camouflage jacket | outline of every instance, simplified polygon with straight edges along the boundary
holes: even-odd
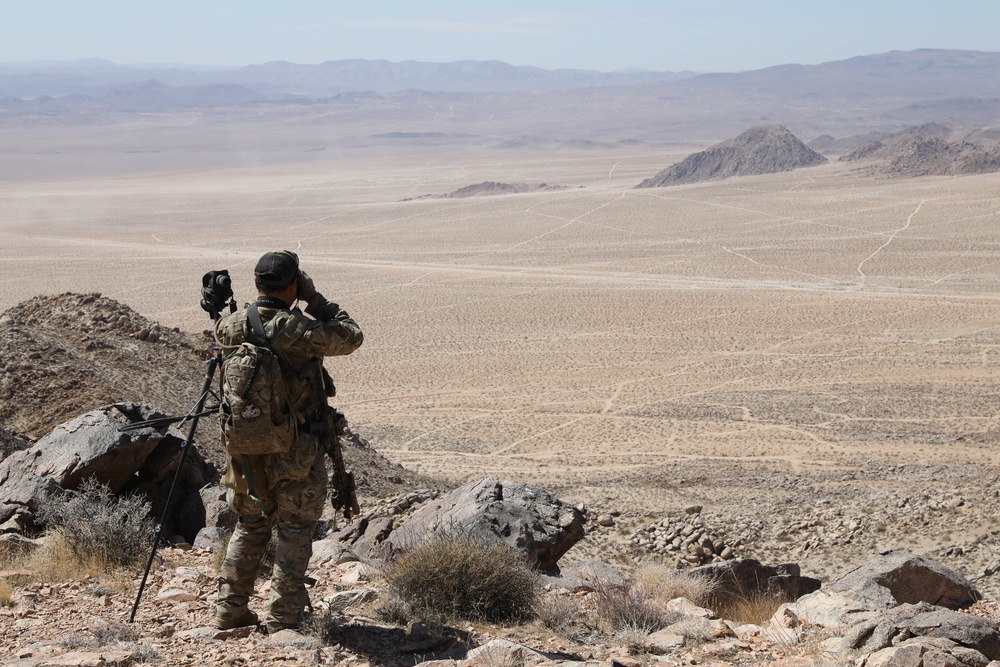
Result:
[[[351,353],[360,347],[364,338],[356,322],[336,304],[317,294],[306,307],[307,318],[299,309],[266,307],[267,297],[258,299],[258,308],[271,348],[280,352],[291,368],[283,376],[300,425],[320,417],[323,400],[317,393],[315,374],[308,372],[310,364],[322,362],[324,357]],[[300,429],[298,438],[289,453],[251,457],[256,491],[261,496],[270,496],[275,485],[284,481],[305,479],[321,456],[320,444],[316,437]],[[237,346],[246,341],[250,325],[246,318],[248,306],[216,322],[216,337],[223,346]],[[247,494],[248,484],[242,461],[226,454],[226,470],[221,483],[238,494]],[[332,381],[323,369],[323,379],[330,382],[327,393],[333,388]]]
[[[362,345],[363,337],[360,328],[349,315],[337,305],[318,294],[307,306],[305,315],[298,309],[280,309],[266,306],[267,298],[258,300],[258,308],[270,345],[289,365],[288,371],[283,374],[290,398],[301,424],[320,418],[323,401],[318,393],[313,373],[309,373],[307,366],[315,360],[322,362],[322,357],[350,354]],[[216,324],[216,339],[225,347],[235,347],[248,340],[247,335],[251,328],[247,318],[248,303],[243,309],[222,318]],[[223,483],[240,491],[245,488],[240,463],[229,459]],[[326,388],[328,395],[332,390],[332,381],[323,369],[323,378],[331,384]],[[272,467],[264,461],[254,462],[265,468]],[[284,458],[292,459],[298,454],[294,451]],[[265,469],[257,474],[262,480]]]

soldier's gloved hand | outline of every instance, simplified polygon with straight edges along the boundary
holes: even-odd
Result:
[[[307,303],[310,303],[317,293],[317,292],[312,279],[304,272],[300,270],[298,280],[296,298]]]

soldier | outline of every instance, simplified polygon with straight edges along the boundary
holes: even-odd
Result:
[[[227,501],[239,517],[221,569],[215,623],[222,630],[258,624],[258,616],[247,607],[263,553],[275,528],[277,539],[268,612],[265,620],[267,633],[299,626],[308,598],[305,573],[312,553],[312,536],[323,509],[328,487],[324,453],[318,435],[324,426],[325,399],[317,393],[323,391],[332,396],[332,381],[323,369],[321,374],[307,372],[309,364],[322,363],[322,356],[350,354],[364,342],[358,325],[339,306],[318,294],[310,277],[299,269],[298,255],[288,250],[264,253],[256,265],[257,308],[271,347],[288,361],[281,374],[287,386],[290,405],[294,406],[298,423],[297,436],[288,453],[235,458],[227,452],[227,466],[222,482],[227,488]],[[246,341],[250,327],[246,308],[217,321],[216,334],[225,351]],[[292,306],[297,299],[307,304],[305,310],[309,317]],[[315,387],[317,377],[322,377],[326,387]]]

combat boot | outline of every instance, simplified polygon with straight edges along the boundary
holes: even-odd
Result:
[[[222,630],[226,630],[243,627],[259,625],[259,618],[257,614],[246,607],[242,607],[230,608],[225,605],[217,605],[216,614],[214,623],[215,627]]]

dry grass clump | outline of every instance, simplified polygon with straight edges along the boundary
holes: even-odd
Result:
[[[527,568],[520,552],[498,540],[467,537],[449,537],[434,540],[409,551],[388,566],[385,574],[390,594],[385,613],[395,616],[415,617],[443,621],[458,619],[479,621],[502,622],[526,618],[531,614],[539,589],[537,576]]]
[[[700,606],[704,606],[710,602],[714,585],[705,578],[693,575],[687,571],[661,564],[648,564],[643,566],[636,572],[634,587],[643,593],[647,598],[660,604],[664,604],[672,600],[683,597]]]
[[[0,577],[0,607],[10,606],[13,593],[13,590],[9,582],[4,578]]]
[[[60,533],[54,532],[47,535],[44,545],[19,561],[19,565],[34,573],[34,578],[42,581],[57,582],[92,578],[100,580],[112,590],[128,590],[134,585],[134,572],[123,569],[108,561],[103,553],[89,554],[82,554],[75,550]]]
[[[773,595],[763,591],[756,591],[747,594],[726,598],[718,602],[714,608],[719,617],[732,621],[738,624],[752,624],[760,626],[767,624],[781,605],[794,600],[781,595]]]
[[[668,625],[672,619],[656,605],[652,603],[640,588],[606,583],[602,583],[595,588],[595,612],[599,621],[608,632],[615,633],[625,632],[632,637],[643,632],[647,635]]]
[[[143,561],[151,548],[155,533],[153,520],[149,518],[150,504],[140,496],[116,497],[107,486],[90,477],[82,483],[78,490],[51,497],[38,508],[36,518],[47,527],[49,535],[58,534],[70,551],[81,563],[98,564],[103,563],[110,567],[132,565]]]

